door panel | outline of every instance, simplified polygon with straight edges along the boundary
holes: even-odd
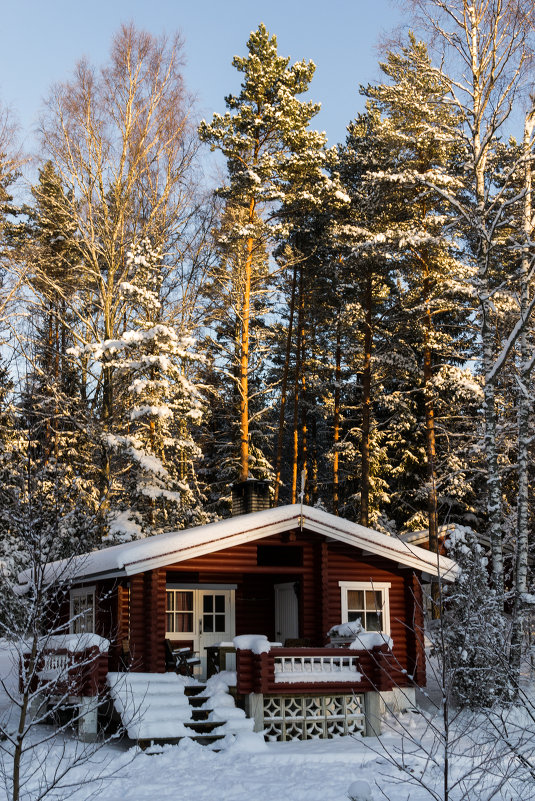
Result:
[[[274,585],[275,607],[275,633],[276,639],[284,644],[286,639],[294,639],[299,637],[298,601],[295,582],[288,582]]]
[[[197,597],[199,644],[198,650],[201,661],[202,676],[206,677],[206,670],[207,658],[206,647],[220,642],[231,641],[235,635],[234,590],[197,590]]]
[[[198,653],[201,660],[200,678],[205,678],[207,656],[205,647],[221,642],[231,641],[235,635],[235,627],[234,590],[194,590],[171,590],[167,592],[166,623],[166,637],[174,641],[192,643],[193,650]]]

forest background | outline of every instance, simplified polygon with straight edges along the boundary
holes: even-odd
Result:
[[[2,111],[0,154],[2,297],[2,354],[0,428],[1,560],[8,575],[27,562],[32,531],[48,558],[214,520],[230,513],[230,485],[252,477],[270,481],[274,504],[302,500],[393,535],[424,529],[436,551],[442,525],[470,526],[488,546],[492,589],[518,621],[513,648],[531,602],[529,560],[534,506],[531,492],[533,327],[533,221],[531,194],[533,147],[533,3],[526,0],[417,0],[401,4],[415,31],[399,30],[380,56],[381,79],[360,89],[364,104],[348,126],[346,140],[331,148],[314,123],[320,107],[312,101],[314,64],[280,55],[275,37],[261,23],[232,63],[242,89],[221,99],[220,112],[199,123],[182,73],[183,43],[177,35],[153,36],[128,23],[118,30],[104,64],[82,60],[45,98],[39,124],[39,158],[29,163],[19,147],[11,113]],[[213,189],[201,172],[208,146],[222,155],[222,166]],[[24,197],[22,174],[34,176]]]

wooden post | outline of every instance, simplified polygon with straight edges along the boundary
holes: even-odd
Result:
[[[158,569],[145,573],[145,624],[146,654],[145,658],[146,670],[152,673],[165,673],[165,659],[166,593],[166,569]]]
[[[130,650],[132,661],[132,669],[139,671],[148,670],[145,663],[146,641],[145,636],[146,614],[144,598],[145,590],[144,574],[140,573],[132,577],[131,582],[130,625]]]
[[[380,693],[376,691],[364,693],[365,736],[380,736],[381,732]]]

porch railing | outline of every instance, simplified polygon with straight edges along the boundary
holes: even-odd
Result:
[[[361,675],[358,670],[358,656],[323,656],[302,654],[298,656],[281,655],[274,658],[274,666],[275,680],[278,684],[284,680],[293,682],[300,679],[316,682],[337,680],[348,681],[360,680]]]
[[[106,678],[108,671],[108,653],[93,646],[76,651],[72,651],[65,648],[42,649],[32,661],[31,653],[23,654],[23,661],[20,667],[20,683],[30,687],[31,692],[41,690],[48,695],[60,695],[92,697],[101,693],[106,685]]]
[[[376,690],[387,691],[398,685],[407,683],[406,677],[398,667],[391,651],[385,644],[369,650],[355,650],[339,648],[284,648],[272,647],[268,653],[256,654],[248,650],[237,650],[237,691],[241,694],[257,693],[272,694],[303,692],[313,690],[317,692],[368,692]]]

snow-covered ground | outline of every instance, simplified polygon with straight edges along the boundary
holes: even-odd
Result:
[[[426,715],[410,713],[397,720],[389,717],[390,728],[379,738],[346,737],[333,740],[284,743],[264,743],[261,738],[245,733],[230,738],[224,750],[217,752],[186,739],[176,746],[166,746],[151,754],[142,752],[127,742],[113,742],[96,751],[88,762],[81,760],[64,781],[68,788],[54,790],[49,798],[84,801],[94,794],[108,801],[295,801],[347,801],[349,788],[365,781],[370,786],[372,801],[421,801],[442,798],[443,748],[435,733],[441,722]],[[462,716],[454,722],[450,756],[453,780],[464,778],[451,792],[451,801],[531,799],[535,796],[535,781],[517,773],[521,762],[501,736],[493,738],[487,715],[463,720]],[[44,745],[34,749],[26,775],[25,800],[34,801],[38,796],[35,783],[43,770],[50,776],[62,757],[69,760],[78,745],[73,736],[56,738],[52,750]],[[524,756],[531,760],[534,749],[529,731],[529,711],[520,709],[509,720],[508,733],[522,745]],[[12,691],[16,689],[16,678],[5,642],[0,641],[0,676]],[[11,710],[5,691],[0,691],[0,715],[4,720]],[[40,724],[31,735],[40,738],[53,730]],[[5,791],[0,788],[0,801],[5,800]],[[420,776],[429,789],[419,785]],[[365,793],[358,801],[368,801]]]

